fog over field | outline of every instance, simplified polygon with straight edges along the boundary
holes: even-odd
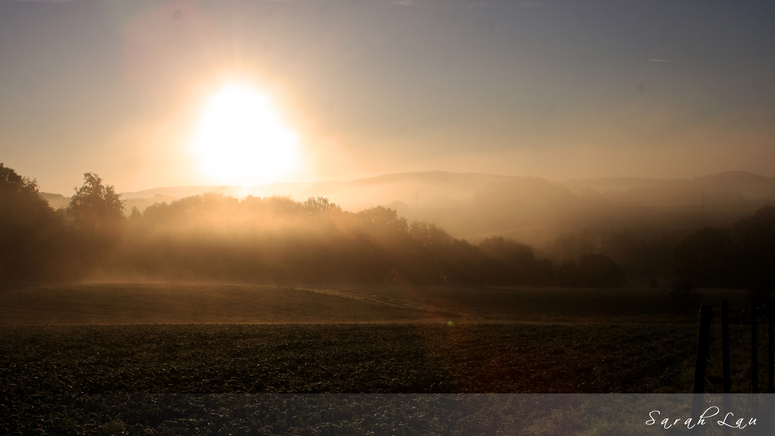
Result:
[[[775,199],[775,179],[744,172],[728,172],[690,179],[644,179],[620,177],[556,182],[538,178],[465,173],[424,172],[388,175],[351,181],[263,185],[246,187],[230,186],[202,186],[157,188],[144,191],[121,193],[127,217],[136,206],[141,212],[154,203],[170,202],[189,196],[213,192],[240,198],[248,195],[261,197],[286,196],[299,200],[311,197],[324,197],[350,211],[358,211],[377,206],[392,208],[409,221],[427,221],[437,225],[456,237],[476,242],[489,236],[500,235],[545,248],[563,233],[587,230],[595,233],[630,230],[640,236],[654,236],[664,232],[685,231],[701,226],[726,225]],[[54,209],[67,206],[69,198],[61,195],[40,193]]]
[[[377,206],[392,208],[411,222],[415,220],[432,222],[456,237],[476,241],[492,235],[510,236],[525,243],[545,245],[564,232],[583,230],[630,230],[640,234],[651,235],[705,225],[725,225],[775,200],[775,179],[745,172],[727,172],[689,179],[650,179],[626,177],[553,181],[539,178],[470,173],[435,172],[393,174],[349,181],[263,185],[246,187],[224,186],[158,188],[139,192],[125,192],[121,194],[126,203],[126,215],[136,206],[141,211],[153,203],[170,202],[183,197],[208,192],[215,192],[237,197],[252,196],[288,196],[298,201],[311,197],[324,197],[350,211],[358,211]],[[49,196],[54,208],[65,206],[68,199]]]

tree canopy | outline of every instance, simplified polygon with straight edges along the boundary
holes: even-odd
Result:
[[[57,267],[62,264],[61,247],[64,239],[62,222],[46,200],[40,197],[38,185],[35,180],[24,177],[0,163],[0,278],[7,281],[43,280],[57,274]]]
[[[116,194],[113,186],[103,184],[103,180],[95,173],[84,173],[84,183],[80,188],[76,187],[67,209],[68,214],[74,217],[77,221],[94,225],[103,222],[119,221],[124,219],[124,201],[120,199],[120,195]]]
[[[0,162],[0,200],[6,210],[10,207],[23,207],[26,209],[34,209],[38,211],[42,211],[50,209],[48,204],[44,199],[39,196],[39,189],[36,180],[20,176],[13,169],[6,167]]]

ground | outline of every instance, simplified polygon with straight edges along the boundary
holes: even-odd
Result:
[[[508,289],[478,288],[346,287],[328,288],[198,284],[83,284],[67,286],[10,287],[0,291],[0,392],[5,392],[0,405],[0,430],[9,434],[120,434],[187,434],[216,433],[235,422],[255,434],[304,432],[304,422],[325,430],[328,416],[315,412],[307,420],[293,423],[265,414],[267,405],[257,406],[255,395],[300,394],[419,393],[448,395],[458,393],[565,394],[570,393],[684,393],[692,391],[698,318],[696,310],[680,311],[662,289]],[[704,300],[717,303],[723,298],[731,300],[733,392],[750,392],[750,332],[744,292],[704,291]],[[714,321],[712,349],[706,392],[721,392],[720,331],[718,315]],[[434,427],[420,419],[405,425],[424,434]],[[377,434],[397,434],[384,416]],[[763,339],[758,353],[764,369],[767,353]],[[514,434],[543,434],[522,427]],[[132,415],[131,407],[156,411]],[[517,415],[503,412],[498,419],[508,421]],[[342,434],[342,428],[329,428],[329,434]],[[761,372],[760,387],[766,387],[765,371]],[[479,416],[477,424],[496,418]],[[766,338],[766,326],[761,325],[760,338]],[[575,408],[565,418],[580,416]],[[300,402],[319,401],[300,396]]]

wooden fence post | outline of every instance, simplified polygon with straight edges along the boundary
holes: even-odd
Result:
[[[722,371],[723,383],[723,393],[731,393],[731,383],[730,360],[730,349],[729,326],[729,305],[728,300],[722,300],[722,307],[721,317],[722,321],[722,363],[723,367]]]
[[[705,392],[705,387],[704,387],[706,371],[706,364],[709,350],[711,318],[712,312],[712,306],[708,305],[701,305],[700,321],[695,369],[695,375],[693,393],[697,394],[701,394]]]
[[[772,302],[768,302],[768,392],[771,393],[775,392],[774,385],[775,381],[773,379],[773,361],[775,357],[773,348],[774,336],[773,338],[774,330],[773,319],[775,312],[775,308]]]
[[[758,393],[758,338],[757,313],[757,304],[753,301],[750,306],[751,312],[751,371],[752,393]]]
[[[701,307],[697,349],[695,368],[695,375],[693,391],[692,410],[691,416],[694,420],[698,419],[703,410],[705,389],[706,365],[709,352],[712,306],[708,305],[702,305]],[[691,435],[700,434],[701,428],[697,427],[690,431]]]

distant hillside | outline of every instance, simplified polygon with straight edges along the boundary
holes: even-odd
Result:
[[[775,178],[744,172],[726,172],[690,179],[605,178],[556,182],[538,178],[475,173],[454,173],[438,171],[427,171],[384,175],[354,180],[301,183],[281,183],[246,187],[228,186],[197,186],[167,187],[120,194],[126,202],[127,215],[135,206],[141,211],[153,203],[172,202],[179,198],[213,192],[238,197],[249,195],[264,197],[279,195],[302,201],[310,197],[324,197],[346,209],[355,212],[380,205],[393,208],[410,222],[417,220],[436,224],[455,236],[475,241],[493,235],[510,236],[521,241],[538,245],[549,243],[562,233],[581,230],[602,233],[625,229],[642,234],[657,235],[673,231],[684,231],[704,225],[726,225],[764,205],[775,202]],[[55,194],[42,194],[54,208],[66,206],[68,198]]]
[[[68,206],[70,199],[60,194],[49,193],[45,193],[41,192],[40,195],[43,199],[47,201],[51,207],[55,209],[64,208]]]
[[[734,171],[729,171],[694,179],[702,183],[706,183],[710,186],[725,186],[737,191],[747,199],[751,200],[762,199],[775,200],[775,178],[772,178],[746,172]]]
[[[586,179],[570,179],[560,183],[576,194],[602,193],[609,192],[625,192],[634,189],[646,188],[659,183],[660,179],[637,178],[615,177],[606,177],[608,178]]]
[[[229,195],[238,195],[242,188],[235,186],[179,186],[177,187],[164,187],[134,192],[125,192],[121,193],[122,198],[126,199],[133,198],[152,198],[155,196],[160,196],[180,198],[197,195],[209,192],[217,192]]]
[[[747,172],[730,171],[691,179],[606,178],[580,180],[570,180],[560,183],[576,194],[607,193],[626,193],[641,203],[648,203],[655,206],[680,204],[701,203],[703,193],[709,195],[710,201],[715,201],[720,197],[750,200],[775,200],[775,179]],[[676,194],[676,189],[683,194]]]
[[[123,199],[143,199],[150,200],[157,196],[179,198],[211,192],[217,192],[238,197],[249,195],[264,197],[276,195],[289,196],[298,201],[302,201],[310,197],[326,197],[348,210],[356,211],[379,205],[384,205],[397,201],[413,206],[428,207],[435,205],[465,204],[472,205],[472,199],[475,193],[490,183],[518,178],[519,177],[473,173],[453,173],[436,171],[384,175],[348,181],[336,181],[293,183],[280,183],[245,187],[231,186],[209,186],[167,187],[135,192],[126,192],[121,194]]]

